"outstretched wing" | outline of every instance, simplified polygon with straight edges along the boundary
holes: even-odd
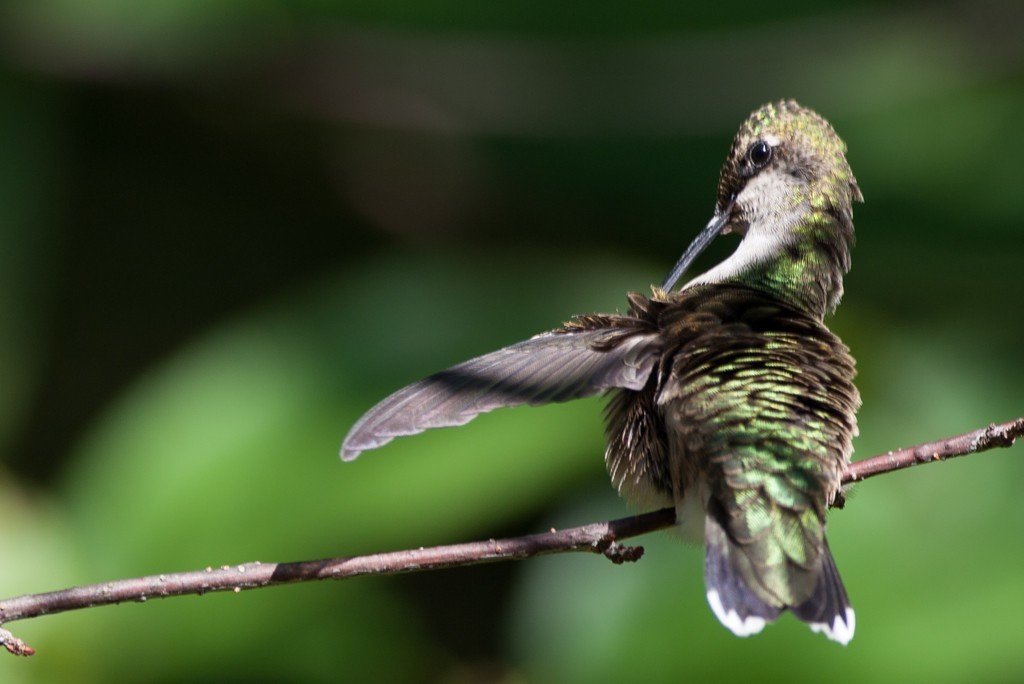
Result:
[[[399,390],[372,408],[353,426],[342,445],[341,458],[346,461],[355,459],[361,452],[382,446],[396,437],[418,433],[430,428],[463,425],[480,414],[499,408],[524,404],[537,405],[591,396],[611,388],[642,389],[658,357],[658,338],[654,331],[647,329],[635,318],[618,316],[593,316],[581,319],[560,330],[544,334],[457,365]]]

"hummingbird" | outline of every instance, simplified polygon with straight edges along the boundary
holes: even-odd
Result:
[[[560,327],[432,375],[385,398],[357,421],[343,442],[341,456],[346,462],[397,437],[464,423],[498,407],[545,404],[607,393],[605,462],[615,488],[635,510],[673,507],[683,536],[704,542],[706,598],[717,620],[739,637],[756,634],[786,611],[834,641],[847,645],[855,631],[855,616],[826,539],[826,509],[842,501],[841,474],[850,460],[860,396],[853,382],[856,365],[847,347],[822,322],[840,303],[854,239],[852,203],[864,199],[845,156],[846,146],[823,117],[789,99],[762,105],[741,125],[720,174],[713,217],[683,254],[661,286],[651,288],[651,296],[629,292],[626,313],[579,315]],[[742,236],[734,252],[720,264],[674,289],[693,261],[720,234]]]

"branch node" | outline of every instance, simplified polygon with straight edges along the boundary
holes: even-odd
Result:
[[[600,553],[617,565],[626,562],[634,562],[640,559],[644,553],[644,546],[630,546],[619,544],[610,534],[604,536],[595,542],[593,546],[595,552]]]
[[[976,438],[971,446],[973,452],[990,448],[1006,448],[1012,446],[1015,442],[1016,438],[1024,434],[1024,418],[1020,418],[1009,423],[1000,425],[990,424],[981,435]]]
[[[0,629],[0,643],[10,654],[21,656],[31,656],[35,654],[35,649],[16,637],[9,631],[5,629]]]

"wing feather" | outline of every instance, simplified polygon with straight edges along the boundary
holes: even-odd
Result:
[[[395,437],[415,434],[431,428],[463,425],[480,414],[504,407],[562,402],[593,395],[612,388],[643,389],[658,357],[659,347],[657,334],[640,326],[638,320],[628,317],[606,317],[545,334],[470,360],[411,384],[386,398],[371,409],[353,426],[342,445],[341,458],[346,461],[355,459],[361,452],[383,446]]]

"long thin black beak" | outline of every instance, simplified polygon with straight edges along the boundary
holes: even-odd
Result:
[[[661,287],[663,291],[667,292],[671,290],[696,258],[702,253],[721,232],[730,219],[734,202],[731,198],[728,203],[721,211],[717,211],[710,221],[689,246],[675,265]]]

